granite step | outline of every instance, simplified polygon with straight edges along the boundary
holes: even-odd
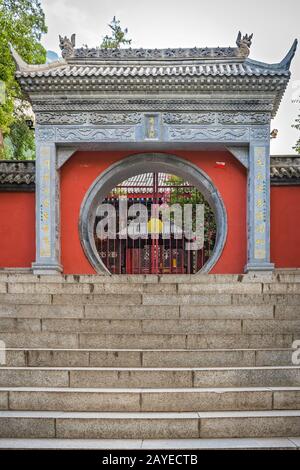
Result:
[[[276,334],[272,333],[257,334],[207,333],[171,333],[167,334],[155,333],[104,333],[50,332],[48,331],[34,332],[23,331],[25,332],[6,332],[0,333],[0,340],[4,343],[6,348],[45,348],[92,349],[193,349],[256,349],[291,348],[294,341],[299,338],[299,334],[295,333]]]
[[[74,439],[196,439],[227,438],[279,437],[300,436],[300,411],[288,410],[274,410],[270,411],[223,411],[166,413],[144,412],[65,412],[43,411],[0,411],[0,438],[45,438]]]
[[[39,289],[34,293],[6,293],[7,285],[0,287],[0,304],[15,305],[72,305],[76,306],[95,305],[123,305],[132,306],[136,305],[159,306],[221,306],[238,305],[242,306],[253,305],[262,306],[266,305],[279,306],[300,306],[300,293],[291,291],[283,293],[278,293],[269,291],[266,293],[253,292],[253,288],[254,284],[249,284],[251,289],[233,292],[233,289],[228,289],[227,293],[221,292],[217,293],[213,288],[209,291],[196,289],[196,293],[179,293],[174,291],[166,293],[158,289],[153,292],[142,293],[138,290],[130,289],[130,293],[111,293],[95,290],[89,293],[42,293]]]
[[[0,439],[0,449],[15,450],[35,449],[44,450],[77,450],[81,449],[86,450],[119,450],[140,449],[155,450],[159,449],[172,450],[176,449],[203,450],[300,450],[300,437],[277,437],[275,438],[236,438],[228,439],[224,438],[220,439],[152,439],[75,439],[60,439],[56,438],[52,439],[15,439],[11,438],[5,439]]]
[[[46,283],[45,284],[41,278],[41,282],[10,282],[6,283],[0,282],[0,293],[17,294],[70,294],[74,295],[83,294],[132,294],[132,292],[142,294],[221,294],[263,294],[263,287],[262,283],[248,282],[223,282],[219,283],[215,282],[203,283],[185,281],[180,283],[176,282],[171,283],[163,282],[155,283],[135,282],[119,283],[115,282],[109,283],[89,282],[91,283],[72,283],[68,282]],[[294,288],[287,288],[284,283],[280,289],[273,288],[273,284],[266,284],[265,293],[290,293],[292,290],[294,294],[300,293],[299,284],[288,284]]]
[[[267,304],[225,305],[158,305],[154,308],[150,305],[126,305],[125,303],[120,305],[99,304],[75,305],[46,303],[48,304],[26,304],[21,302],[19,303],[10,303],[3,301],[0,304],[0,319],[17,319],[25,322],[29,319],[75,319],[116,320],[174,320],[179,319],[186,320],[190,319],[197,320],[253,320],[255,319],[266,320],[278,319],[283,320],[299,320],[299,315],[293,306]]]
[[[0,367],[8,366],[23,367],[27,366],[34,367],[138,367],[222,367],[239,366],[292,366],[292,359],[293,349],[176,349],[162,350],[148,349],[55,349],[6,348],[5,353],[5,362]]]
[[[81,319],[61,318],[49,319],[45,318],[41,319],[35,318],[0,318],[0,335],[3,333],[35,332],[52,333],[80,333],[119,334],[203,334],[209,335],[214,334],[230,334],[235,335],[262,334],[291,334],[295,335],[300,333],[300,319],[296,320],[272,319],[253,319],[249,320],[241,319],[200,319],[196,318],[190,319],[183,318],[173,319],[144,319],[140,320],[136,319]]]
[[[148,388],[136,389],[124,388],[120,389],[116,388],[80,388],[12,387],[8,388],[0,387],[0,409],[4,410],[45,411],[65,411],[126,412],[182,412],[203,411],[274,410],[297,409],[300,404],[300,387],[294,387],[212,388],[161,389]]]
[[[157,388],[205,388],[216,387],[220,388],[227,387],[258,387],[263,386],[267,387],[280,386],[300,386],[300,367],[278,366],[279,367],[259,367],[187,368],[114,368],[87,367],[81,368],[70,367],[66,368],[60,367],[53,368],[41,367],[1,367],[0,372],[0,387],[7,387],[41,387],[45,386],[50,387],[103,388],[138,388],[142,387]]]
[[[5,349],[6,361],[0,368],[0,446],[23,445],[29,449],[34,438],[46,447],[55,441],[84,446],[115,439],[123,443],[129,439],[151,448],[152,443],[190,442],[211,446],[224,438],[230,447],[230,440],[239,439],[235,446],[297,448],[300,433],[300,381],[300,367],[292,364],[293,343],[300,336],[300,273],[278,272],[274,275],[126,276],[101,276],[77,275],[40,276],[0,271],[0,340]]]

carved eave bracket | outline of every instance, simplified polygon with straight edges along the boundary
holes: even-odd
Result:
[[[249,166],[249,151],[248,147],[244,147],[226,146],[227,149],[247,170]]]
[[[57,153],[56,168],[59,169],[64,165],[77,150],[77,147],[66,147],[64,148],[59,148],[57,149]]]

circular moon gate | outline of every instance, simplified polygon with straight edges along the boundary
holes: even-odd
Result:
[[[174,155],[159,153],[143,153],[130,156],[112,165],[99,176],[93,183],[87,192],[81,206],[79,221],[79,230],[81,243],[85,253],[90,263],[99,274],[111,274],[100,257],[95,243],[94,234],[94,224],[98,205],[103,201],[110,192],[122,181],[141,173],[150,172],[157,172],[173,174],[187,180],[192,184],[201,192],[214,213],[217,228],[215,244],[213,251],[210,257],[198,273],[208,273],[216,263],[220,256],[225,244],[227,233],[227,216],[225,206],[219,192],[211,180],[201,169],[187,161]]]

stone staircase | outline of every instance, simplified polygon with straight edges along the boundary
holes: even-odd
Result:
[[[150,440],[150,448],[153,440],[173,442],[193,443],[196,448],[206,442],[209,448],[229,439],[270,439],[268,447],[272,447],[272,439],[279,438],[280,447],[300,446],[300,367],[292,364],[292,342],[300,338],[300,273],[279,272],[271,277],[220,275],[186,276],[38,276],[1,272],[0,277],[0,340],[6,344],[6,361],[0,368],[0,447],[28,447],[71,444],[83,447],[95,441],[100,445],[103,440]]]

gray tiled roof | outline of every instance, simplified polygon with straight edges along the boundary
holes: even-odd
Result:
[[[275,184],[300,184],[300,156],[295,155],[285,156],[272,156],[271,161],[271,166],[270,171],[271,181]]]
[[[0,161],[0,188],[9,190],[18,187],[22,189],[34,190],[35,186],[35,161]]]
[[[247,58],[244,62],[198,63],[196,62],[188,64],[168,64],[164,63],[158,64],[123,64],[125,65],[100,63],[98,64],[87,64],[58,62],[55,67],[41,67],[35,70],[22,71],[17,73],[17,77],[30,77],[34,78],[45,77],[55,77],[59,78],[68,77],[103,77],[165,77],[188,76],[193,77],[210,76],[214,77],[218,76],[223,77],[237,76],[258,77],[274,77],[289,76],[289,70],[282,68],[275,68],[269,65],[255,62]]]
[[[140,194],[151,193],[153,189],[153,173],[143,173],[129,178],[118,185],[118,187],[126,190],[131,193]],[[165,192],[168,187],[168,180],[170,175],[163,173],[158,173],[158,192]],[[189,187],[189,183],[185,181],[182,185],[181,183],[180,186],[185,186]]]
[[[81,48],[76,50],[66,37],[63,41],[67,46],[63,51],[63,59],[49,64],[35,65],[26,64],[15,50],[11,49],[17,68],[16,76],[24,92],[31,96],[35,94],[61,94],[66,95],[92,93],[153,94],[170,94],[174,95],[182,93],[199,94],[215,92],[225,93],[229,92],[244,93],[258,92],[262,94],[271,92],[273,101],[273,117],[276,112],[290,77],[290,66],[297,47],[296,40],[284,59],[280,63],[269,64],[253,60],[248,57],[250,51],[249,47],[225,48],[158,49],[113,49],[109,50]]]

